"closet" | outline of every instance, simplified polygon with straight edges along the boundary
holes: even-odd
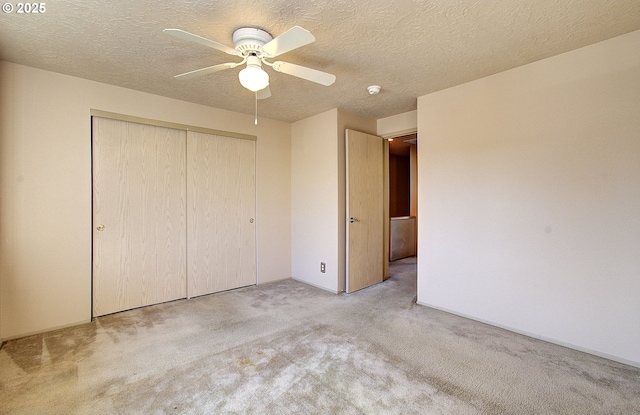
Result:
[[[255,137],[162,123],[122,116],[97,116],[92,111],[93,204],[93,317],[129,309],[256,284],[255,215]]]

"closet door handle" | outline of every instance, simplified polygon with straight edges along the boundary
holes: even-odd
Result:
[[[105,228],[105,226],[101,224],[97,226],[96,230],[99,231],[103,231]]]

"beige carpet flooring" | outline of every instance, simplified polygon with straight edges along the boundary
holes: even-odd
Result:
[[[543,342],[415,304],[416,283],[415,258],[393,263],[389,281],[352,294],[334,295],[292,280],[248,288],[134,310],[96,319],[92,323],[7,342],[0,351],[0,414],[464,414],[640,414],[640,369]]]

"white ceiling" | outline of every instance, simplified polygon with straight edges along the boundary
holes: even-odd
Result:
[[[335,74],[338,80],[329,88],[265,68],[270,73],[272,97],[259,102],[259,116],[293,122],[335,107],[374,118],[380,118],[416,109],[416,97],[640,29],[640,0],[488,0],[484,1],[424,0],[337,1],[323,0],[191,0],[47,0],[44,14],[1,13],[0,18],[0,59],[92,80],[243,113],[254,114],[254,95],[241,87],[237,79],[238,68],[188,80],[175,80],[172,75],[235,60],[225,53],[163,35],[163,28],[178,28],[232,46],[231,34],[239,27],[248,26],[265,29],[275,37],[296,24],[303,27],[316,37],[316,42],[283,55],[279,59]],[[373,84],[382,85],[382,93],[371,97],[365,88]]]

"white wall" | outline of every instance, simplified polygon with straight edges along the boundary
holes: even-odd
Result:
[[[293,278],[329,291],[338,292],[339,259],[338,246],[338,139],[337,123],[338,110],[334,109],[294,123],[291,129],[291,236],[292,250],[291,265]],[[320,262],[326,262],[326,273],[320,273]]]
[[[419,235],[418,302],[635,365],[640,365],[640,138],[640,30],[616,38],[423,97],[418,98],[419,162]]]
[[[378,135],[384,138],[392,138],[416,132],[417,130],[417,110],[407,112],[383,118],[377,120],[377,135]]]
[[[10,338],[90,320],[91,282],[91,147],[90,110],[94,109],[257,136],[257,221],[258,279],[261,283],[290,277],[290,142],[291,124],[261,118],[256,128],[251,116],[184,102],[0,61],[0,338]]]

